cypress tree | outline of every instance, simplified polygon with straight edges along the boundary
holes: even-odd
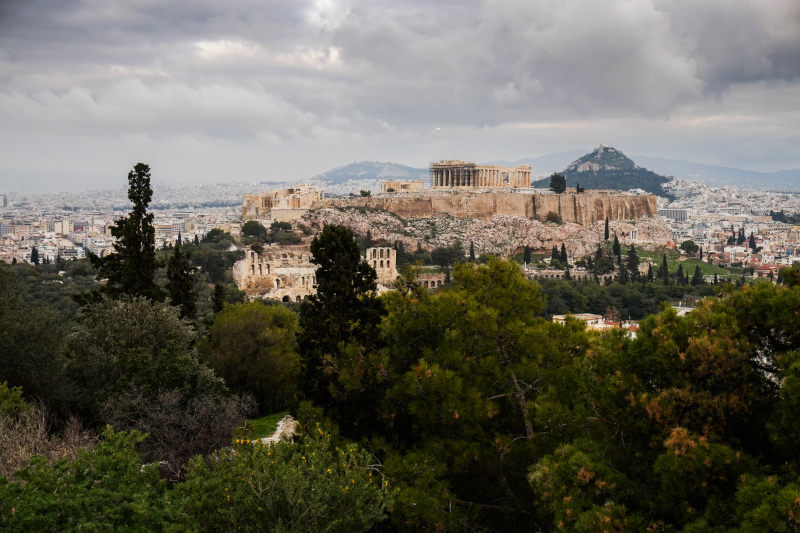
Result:
[[[194,288],[194,268],[189,261],[190,254],[183,254],[181,251],[181,241],[180,236],[175,246],[173,254],[168,263],[167,268],[167,276],[168,280],[167,287],[172,304],[181,309],[181,317],[194,318],[196,314],[196,294]]]
[[[225,304],[225,300],[226,292],[224,286],[220,284],[215,284],[214,289],[212,296],[212,309],[215,314],[222,310]]]
[[[474,245],[473,241],[470,241],[469,252],[469,259],[472,263],[473,262],[475,261],[475,256]]]
[[[627,260],[627,268],[630,274],[631,279],[634,280],[638,279],[639,275],[639,261],[638,254],[635,249],[635,248],[632,244],[629,249]]]
[[[751,248],[754,252],[756,249],[756,243],[753,232],[752,231],[749,237],[749,244],[748,242],[749,248]]]
[[[31,251],[30,258],[31,263],[35,265],[38,265],[40,261],[38,249],[34,246]]]
[[[194,245],[199,247],[199,238],[197,234],[195,234],[194,239],[193,245],[194,243]]]
[[[551,260],[560,260],[560,255],[558,250],[556,246],[554,245],[553,245],[551,253]]]
[[[669,278],[669,273],[667,260],[666,255],[662,255],[662,264],[660,268],[658,277],[666,283]]]
[[[12,259],[12,263],[10,264],[14,265],[17,264],[17,260],[16,257],[14,257]]]
[[[104,291],[114,296],[124,294],[147,297],[159,301],[163,299],[163,291],[155,284],[154,277],[159,264],[155,256],[155,231],[153,225],[153,214],[146,211],[152,196],[152,189],[150,185],[150,167],[143,163],[137,163],[128,175],[129,188],[128,196],[133,206],[128,216],[117,220],[111,230],[112,236],[116,238],[114,245],[114,252],[102,258],[91,256],[92,263],[98,270],[98,278],[108,278]]]
[[[695,268],[694,274],[691,281],[691,285],[696,286],[704,285],[705,283],[699,264]]]
[[[562,263],[566,265],[568,262],[568,258],[566,249],[564,243],[562,243],[559,258]]]
[[[608,217],[606,217],[605,222],[604,240],[607,241],[608,241],[610,236],[609,229],[609,221]]]
[[[676,278],[676,282],[679,284],[684,284],[685,282],[685,278],[682,266],[682,264],[679,264],[679,266],[675,276]]]
[[[714,275],[713,284],[716,285],[719,283],[718,277],[716,273]]]
[[[526,245],[524,248],[524,257],[523,259],[525,264],[530,264],[531,260],[531,251],[530,247]]]
[[[620,266],[619,271],[619,282],[622,284],[626,284],[629,280],[629,274],[628,269],[624,266]]]
[[[649,282],[653,282],[654,280],[654,275],[652,265],[651,263],[648,267],[647,279]]]
[[[612,250],[615,255],[619,256],[621,252],[620,244],[618,238],[618,237],[615,233],[614,238],[613,244],[612,246]]]
[[[701,246],[699,252],[699,257],[700,261],[703,261],[703,249]]]

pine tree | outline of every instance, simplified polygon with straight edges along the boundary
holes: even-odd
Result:
[[[691,280],[691,285],[696,286],[704,285],[705,283],[699,264],[695,268],[694,274]]]
[[[568,264],[568,257],[564,242],[562,243],[559,257],[560,261],[564,264]]]
[[[116,238],[114,245],[114,252],[102,258],[91,256],[92,262],[98,270],[98,278],[108,278],[104,290],[113,296],[124,294],[147,297],[159,301],[163,299],[163,292],[155,283],[154,279],[156,270],[159,266],[155,254],[155,231],[153,225],[153,214],[146,211],[152,196],[152,189],[150,185],[150,166],[138,162],[128,174],[129,189],[128,196],[133,206],[128,216],[117,220],[111,230],[112,236]]]
[[[225,303],[226,292],[224,286],[220,284],[215,284],[214,289],[212,296],[212,309],[215,314],[221,311],[224,307]]]
[[[31,251],[30,258],[31,263],[34,265],[38,265],[40,262],[39,254],[38,249],[34,246]]]
[[[604,241],[608,241],[610,237],[609,228],[609,221],[608,217],[606,217],[605,222]]]
[[[181,253],[181,240],[180,236],[174,248],[174,252],[167,265],[167,276],[168,280],[167,287],[172,304],[181,309],[181,317],[194,318],[196,314],[196,293],[194,289],[194,268],[189,261],[190,255]]]

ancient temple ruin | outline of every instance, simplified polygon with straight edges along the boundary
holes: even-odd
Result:
[[[254,219],[276,221],[291,221],[299,218],[310,209],[321,206],[324,202],[324,192],[311,185],[304,184],[289,188],[244,195],[242,207],[242,218],[249,221]]]
[[[488,165],[483,165],[457,160],[445,160],[430,164],[430,170],[433,187],[441,189],[503,188],[529,188],[531,184],[531,167],[527,165],[520,165],[516,167],[507,167]]]
[[[245,258],[235,263],[233,270],[233,277],[238,288],[246,293],[249,298],[275,299],[285,301],[300,301],[307,296],[315,293],[316,273],[316,265],[311,263],[311,253],[309,247],[305,245],[295,246],[271,246],[258,253],[252,250],[247,250]]]

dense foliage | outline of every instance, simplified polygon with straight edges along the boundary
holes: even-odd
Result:
[[[449,288],[433,293],[418,285],[413,267],[404,271],[398,290],[375,296],[375,272],[362,261],[351,230],[329,225],[313,242],[319,293],[302,305],[298,316],[289,308],[258,303],[224,305],[225,289],[215,292],[216,317],[199,333],[172,305],[141,297],[101,299],[85,306],[74,324],[38,297],[34,305],[25,298],[27,287],[39,287],[49,265],[0,267],[0,453],[0,527],[14,531],[74,529],[340,531],[362,530],[601,531],[792,531],[800,524],[800,265],[780,271],[781,286],[764,281],[741,287],[686,282],[700,278],[700,263],[680,262],[674,273],[663,256],[658,274],[638,275],[639,250],[598,251],[592,263],[607,259],[629,279],[604,285],[589,281],[527,281],[517,264],[487,257],[484,264],[455,264]],[[252,407],[247,395],[253,394],[262,412],[290,410],[302,423],[296,442],[270,445],[232,440],[233,431]],[[552,323],[549,314],[610,311],[623,318],[643,318],[635,339],[622,331],[589,332],[581,322]],[[692,298],[695,309],[684,317],[662,303]],[[210,232],[205,242],[180,247],[227,246],[227,234]],[[90,431],[64,419],[79,414]],[[50,408],[61,423],[49,424],[44,409]]]

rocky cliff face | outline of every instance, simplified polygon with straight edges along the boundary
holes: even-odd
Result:
[[[644,217],[654,217],[657,213],[656,197],[651,195],[630,195],[588,191],[582,194],[568,193],[559,195],[543,193],[517,192],[443,192],[437,191],[413,195],[401,195],[338,199],[331,202],[334,207],[364,207],[392,212],[403,218],[425,218],[447,215],[459,218],[489,219],[496,215],[506,215],[544,221],[549,212],[558,213],[564,222],[572,222],[584,225],[590,225],[608,218],[612,220],[633,220]]]
[[[587,225],[574,223],[554,224],[512,215],[496,214],[486,218],[457,218],[447,215],[431,216],[407,220],[389,212],[356,206],[316,209],[306,214],[301,222],[318,230],[325,224],[340,224],[348,226],[357,234],[366,235],[368,230],[374,240],[383,239],[390,243],[401,241],[407,250],[415,250],[418,243],[426,249],[449,245],[459,239],[467,247],[472,241],[477,255],[486,253],[506,257],[512,256],[528,246],[537,251],[549,254],[552,246],[564,243],[569,255],[579,257],[594,252],[604,233],[604,218]],[[631,222],[611,219],[609,224],[612,235],[616,232],[623,246],[635,242],[640,245],[661,245],[670,239],[672,233],[667,223],[658,218],[642,218]]]

